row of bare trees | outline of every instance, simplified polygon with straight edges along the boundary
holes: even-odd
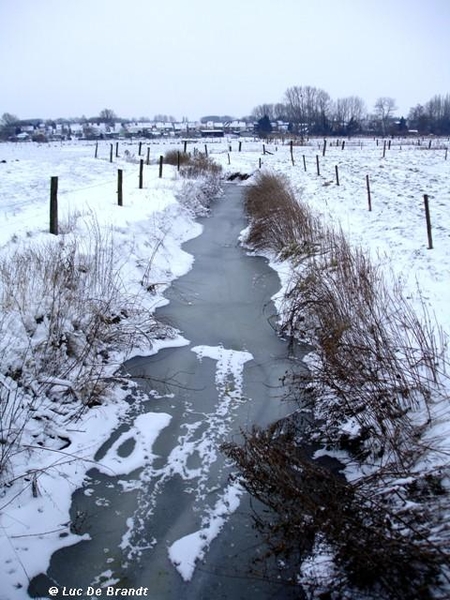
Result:
[[[300,134],[325,135],[333,133],[340,135],[352,135],[358,133],[371,133],[384,135],[405,133],[411,128],[422,134],[450,135],[450,94],[443,96],[435,96],[424,105],[418,105],[411,109],[407,119],[396,115],[397,108],[395,99],[387,96],[379,97],[374,104],[373,111],[369,112],[363,99],[358,96],[349,96],[333,100],[325,90],[311,86],[294,86],[287,89],[282,102],[273,104],[261,104],[254,108],[252,114],[257,120],[267,116],[271,121],[280,120],[289,122],[291,131]]]
[[[369,128],[377,130],[381,133],[386,133],[396,108],[394,99],[389,97],[380,97],[375,104],[375,112],[369,124],[368,113],[364,100],[358,96],[343,97],[333,101],[328,93],[323,89],[311,86],[293,86],[286,90],[283,103],[258,105],[253,111],[253,117],[260,118],[266,115],[272,120],[283,120],[289,122],[292,131],[301,134],[325,134],[336,133],[340,135],[351,135]]]
[[[436,135],[450,135],[450,94],[444,95],[435,95],[429,101],[422,105],[418,104],[410,110],[408,120],[411,126],[416,129],[421,133],[426,134],[432,133]]]

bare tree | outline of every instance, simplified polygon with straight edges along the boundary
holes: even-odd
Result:
[[[267,116],[271,121],[275,119],[275,115],[274,104],[262,104],[255,107],[252,112],[252,116],[256,119],[259,120]]]
[[[450,95],[448,94],[444,96],[440,95],[436,95],[426,103],[426,111],[431,124],[432,124],[432,132],[439,135],[448,135],[450,132]]]
[[[112,109],[106,108],[101,111],[99,115],[99,119],[104,122],[109,124],[113,124],[117,119],[117,115],[116,114]]]
[[[10,113],[5,112],[2,116],[1,121],[1,125],[6,126],[10,126],[18,122],[18,120],[19,120],[17,116]]]
[[[285,104],[281,103],[276,103],[274,106],[274,114],[275,120],[286,120],[287,118],[287,109]]]
[[[287,112],[288,119],[294,123],[301,126],[305,121],[305,110],[303,88],[302,86],[294,86],[287,89],[285,93],[285,100]]]
[[[154,123],[155,122],[166,123],[174,123],[176,122],[176,118],[174,116],[165,114],[156,114],[153,118]]]
[[[320,88],[315,90],[315,105],[313,115],[313,129],[318,133],[327,133],[330,129],[330,120],[332,103],[329,94]]]
[[[17,133],[16,129],[19,121],[18,117],[10,113],[4,113],[0,120],[0,139],[5,141],[8,137],[13,136]]]
[[[428,134],[430,131],[431,124],[429,115],[423,105],[419,104],[411,108],[408,117],[409,124],[412,129],[416,129],[419,133],[424,134]]]
[[[435,95],[424,105],[418,104],[410,109],[408,117],[410,127],[417,130],[422,134],[427,134],[432,133],[438,135],[450,135],[450,94],[444,95]]]
[[[331,100],[329,94],[322,89],[311,86],[294,86],[286,90],[285,94],[286,108],[287,115],[290,121],[296,124],[301,134],[307,131],[322,133],[328,128],[328,122],[331,112]]]
[[[389,121],[393,116],[394,113],[397,109],[395,99],[388,97],[379,97],[376,102],[374,107],[375,109],[375,114],[380,122],[383,135],[387,132]]]
[[[342,133],[353,133],[348,128],[353,129],[353,127],[359,127],[367,111],[364,101],[359,96],[351,96],[337,99],[334,106],[334,119],[338,125],[339,131]]]

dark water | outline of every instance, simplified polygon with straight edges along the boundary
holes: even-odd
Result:
[[[221,511],[235,491],[228,478],[234,467],[226,461],[219,448],[222,442],[241,439],[241,429],[248,430],[253,425],[265,426],[287,415],[297,407],[285,400],[280,378],[294,365],[299,369],[301,356],[290,356],[288,346],[274,331],[276,316],[271,297],[279,287],[278,277],[263,258],[248,255],[238,244],[239,233],[246,225],[242,210],[242,189],[229,184],[223,198],[214,205],[211,216],[203,220],[204,232],[182,247],[196,258],[191,271],[173,283],[166,295],[170,303],[157,311],[157,317],[177,327],[189,343],[183,346],[167,348],[150,357],[138,357],[124,365],[127,372],[141,383],[146,399],[137,401],[135,410],[97,455],[97,461],[106,460],[113,450],[121,458],[132,456],[139,439],[133,433],[137,416],[150,412],[167,421],[156,438],[144,467],[116,475],[93,468],[84,487],[73,494],[72,514],[73,528],[79,534],[89,534],[90,539],[59,551],[53,555],[48,573],[35,578],[28,591],[32,597],[47,597],[49,585],[83,588],[111,585],[128,588],[148,588],[147,597],[154,600],[211,599],[235,600],[240,599],[299,598],[301,593],[275,580],[262,577],[253,560],[262,552],[261,541],[252,527],[250,500],[244,493],[236,510]],[[169,549],[176,540],[200,532],[191,542],[201,541],[203,555],[197,563],[189,581],[185,581],[169,558]],[[217,536],[208,537],[217,521],[223,526]]]

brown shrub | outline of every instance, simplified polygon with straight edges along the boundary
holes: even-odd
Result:
[[[277,424],[264,431],[256,429],[244,436],[244,444],[240,446],[230,443],[224,446],[224,451],[239,467],[242,476],[236,477],[249,493],[269,509],[269,513],[254,515],[257,528],[265,535],[270,555],[288,563],[298,576],[302,562],[318,538],[326,540],[333,550],[336,563],[346,574],[326,583],[327,593],[347,591],[354,587],[374,593],[374,597],[401,600],[408,598],[431,599],[429,587],[437,582],[439,566],[446,553],[429,542],[430,530],[425,523],[411,527],[407,517],[394,515],[382,498],[375,496],[361,483],[351,483],[311,459],[298,445],[292,432],[282,432]]]
[[[164,158],[164,163],[172,166],[185,165],[189,163],[191,159],[189,154],[181,152],[177,150],[170,150],[165,153]]]
[[[184,177],[194,179],[202,177],[219,177],[222,171],[222,167],[209,157],[200,153],[189,158],[189,159],[180,171],[181,175]]]
[[[250,218],[250,228],[246,242],[256,250],[268,250],[285,258],[311,252],[311,234],[315,229],[315,224],[309,213],[297,200],[286,179],[281,175],[259,172],[255,179],[255,184],[247,188],[245,196],[245,209]]]

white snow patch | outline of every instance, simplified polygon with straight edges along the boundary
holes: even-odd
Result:
[[[169,558],[185,581],[189,581],[192,577],[195,570],[196,563],[204,558],[205,554],[211,543],[219,534],[225,523],[231,514],[238,508],[243,490],[238,484],[231,484],[225,490],[206,519],[203,527],[199,530],[180,538],[171,545],[168,550]]]
[[[123,433],[108,450],[105,456],[98,461],[97,466],[99,471],[109,475],[126,475],[130,473],[134,470],[142,467],[147,464],[151,463],[155,456],[152,452],[153,445],[162,430],[169,425],[171,418],[170,414],[148,412],[138,416],[129,430]],[[132,449],[128,456],[122,457],[119,453],[121,446],[130,440],[133,444]]]

